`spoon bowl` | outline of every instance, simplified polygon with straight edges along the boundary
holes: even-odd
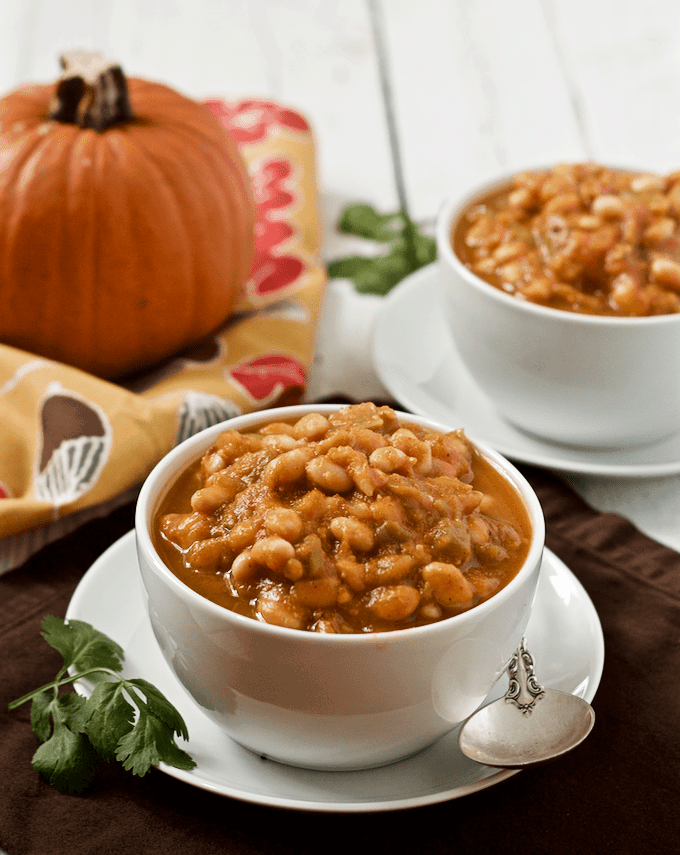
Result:
[[[533,660],[523,639],[508,665],[510,681],[508,690],[504,697],[483,707],[471,716],[462,727],[459,736],[459,745],[462,753],[475,761],[486,765],[505,768],[523,768],[552,760],[572,750],[586,738],[594,725],[595,713],[588,701],[568,693],[543,687],[537,683],[533,673]]]

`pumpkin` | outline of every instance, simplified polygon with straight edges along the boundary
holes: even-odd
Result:
[[[97,54],[73,54],[62,58],[63,75],[56,84],[24,86],[0,99],[0,342],[79,367],[102,377],[117,377],[153,364],[199,341],[225,322],[249,273],[255,246],[255,205],[247,171],[234,140],[207,107],[159,83],[125,77],[120,69]]]

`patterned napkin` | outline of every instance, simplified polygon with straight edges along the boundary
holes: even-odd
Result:
[[[21,564],[35,551],[92,517],[105,514],[131,496],[158,460],[174,445],[199,430],[237,414],[298,401],[303,394],[314,357],[315,336],[327,277],[319,258],[320,229],[314,145],[310,127],[302,116],[275,103],[259,100],[227,101],[211,100],[205,104],[226,125],[238,143],[251,174],[258,211],[256,254],[251,274],[232,318],[209,340],[122,384],[111,383],[70,367],[0,344],[0,574]]]

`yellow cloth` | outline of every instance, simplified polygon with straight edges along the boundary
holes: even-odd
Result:
[[[95,515],[104,513],[138,486],[160,458],[177,443],[200,429],[240,413],[295,402],[302,396],[314,356],[315,334],[327,278],[320,260],[320,226],[314,145],[310,127],[301,115],[271,102],[252,100],[233,103],[215,100],[205,103],[226,124],[238,142],[251,175],[258,209],[257,246],[252,272],[233,317],[212,339],[125,385],[108,382],[68,366],[0,344],[0,573],[18,565],[37,549]]]

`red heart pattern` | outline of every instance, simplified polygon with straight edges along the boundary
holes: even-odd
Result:
[[[307,377],[307,373],[303,364],[296,359],[285,354],[272,353],[242,361],[231,369],[229,373],[232,380],[253,400],[261,404],[264,400],[277,398],[287,389],[296,386],[304,387]]]

